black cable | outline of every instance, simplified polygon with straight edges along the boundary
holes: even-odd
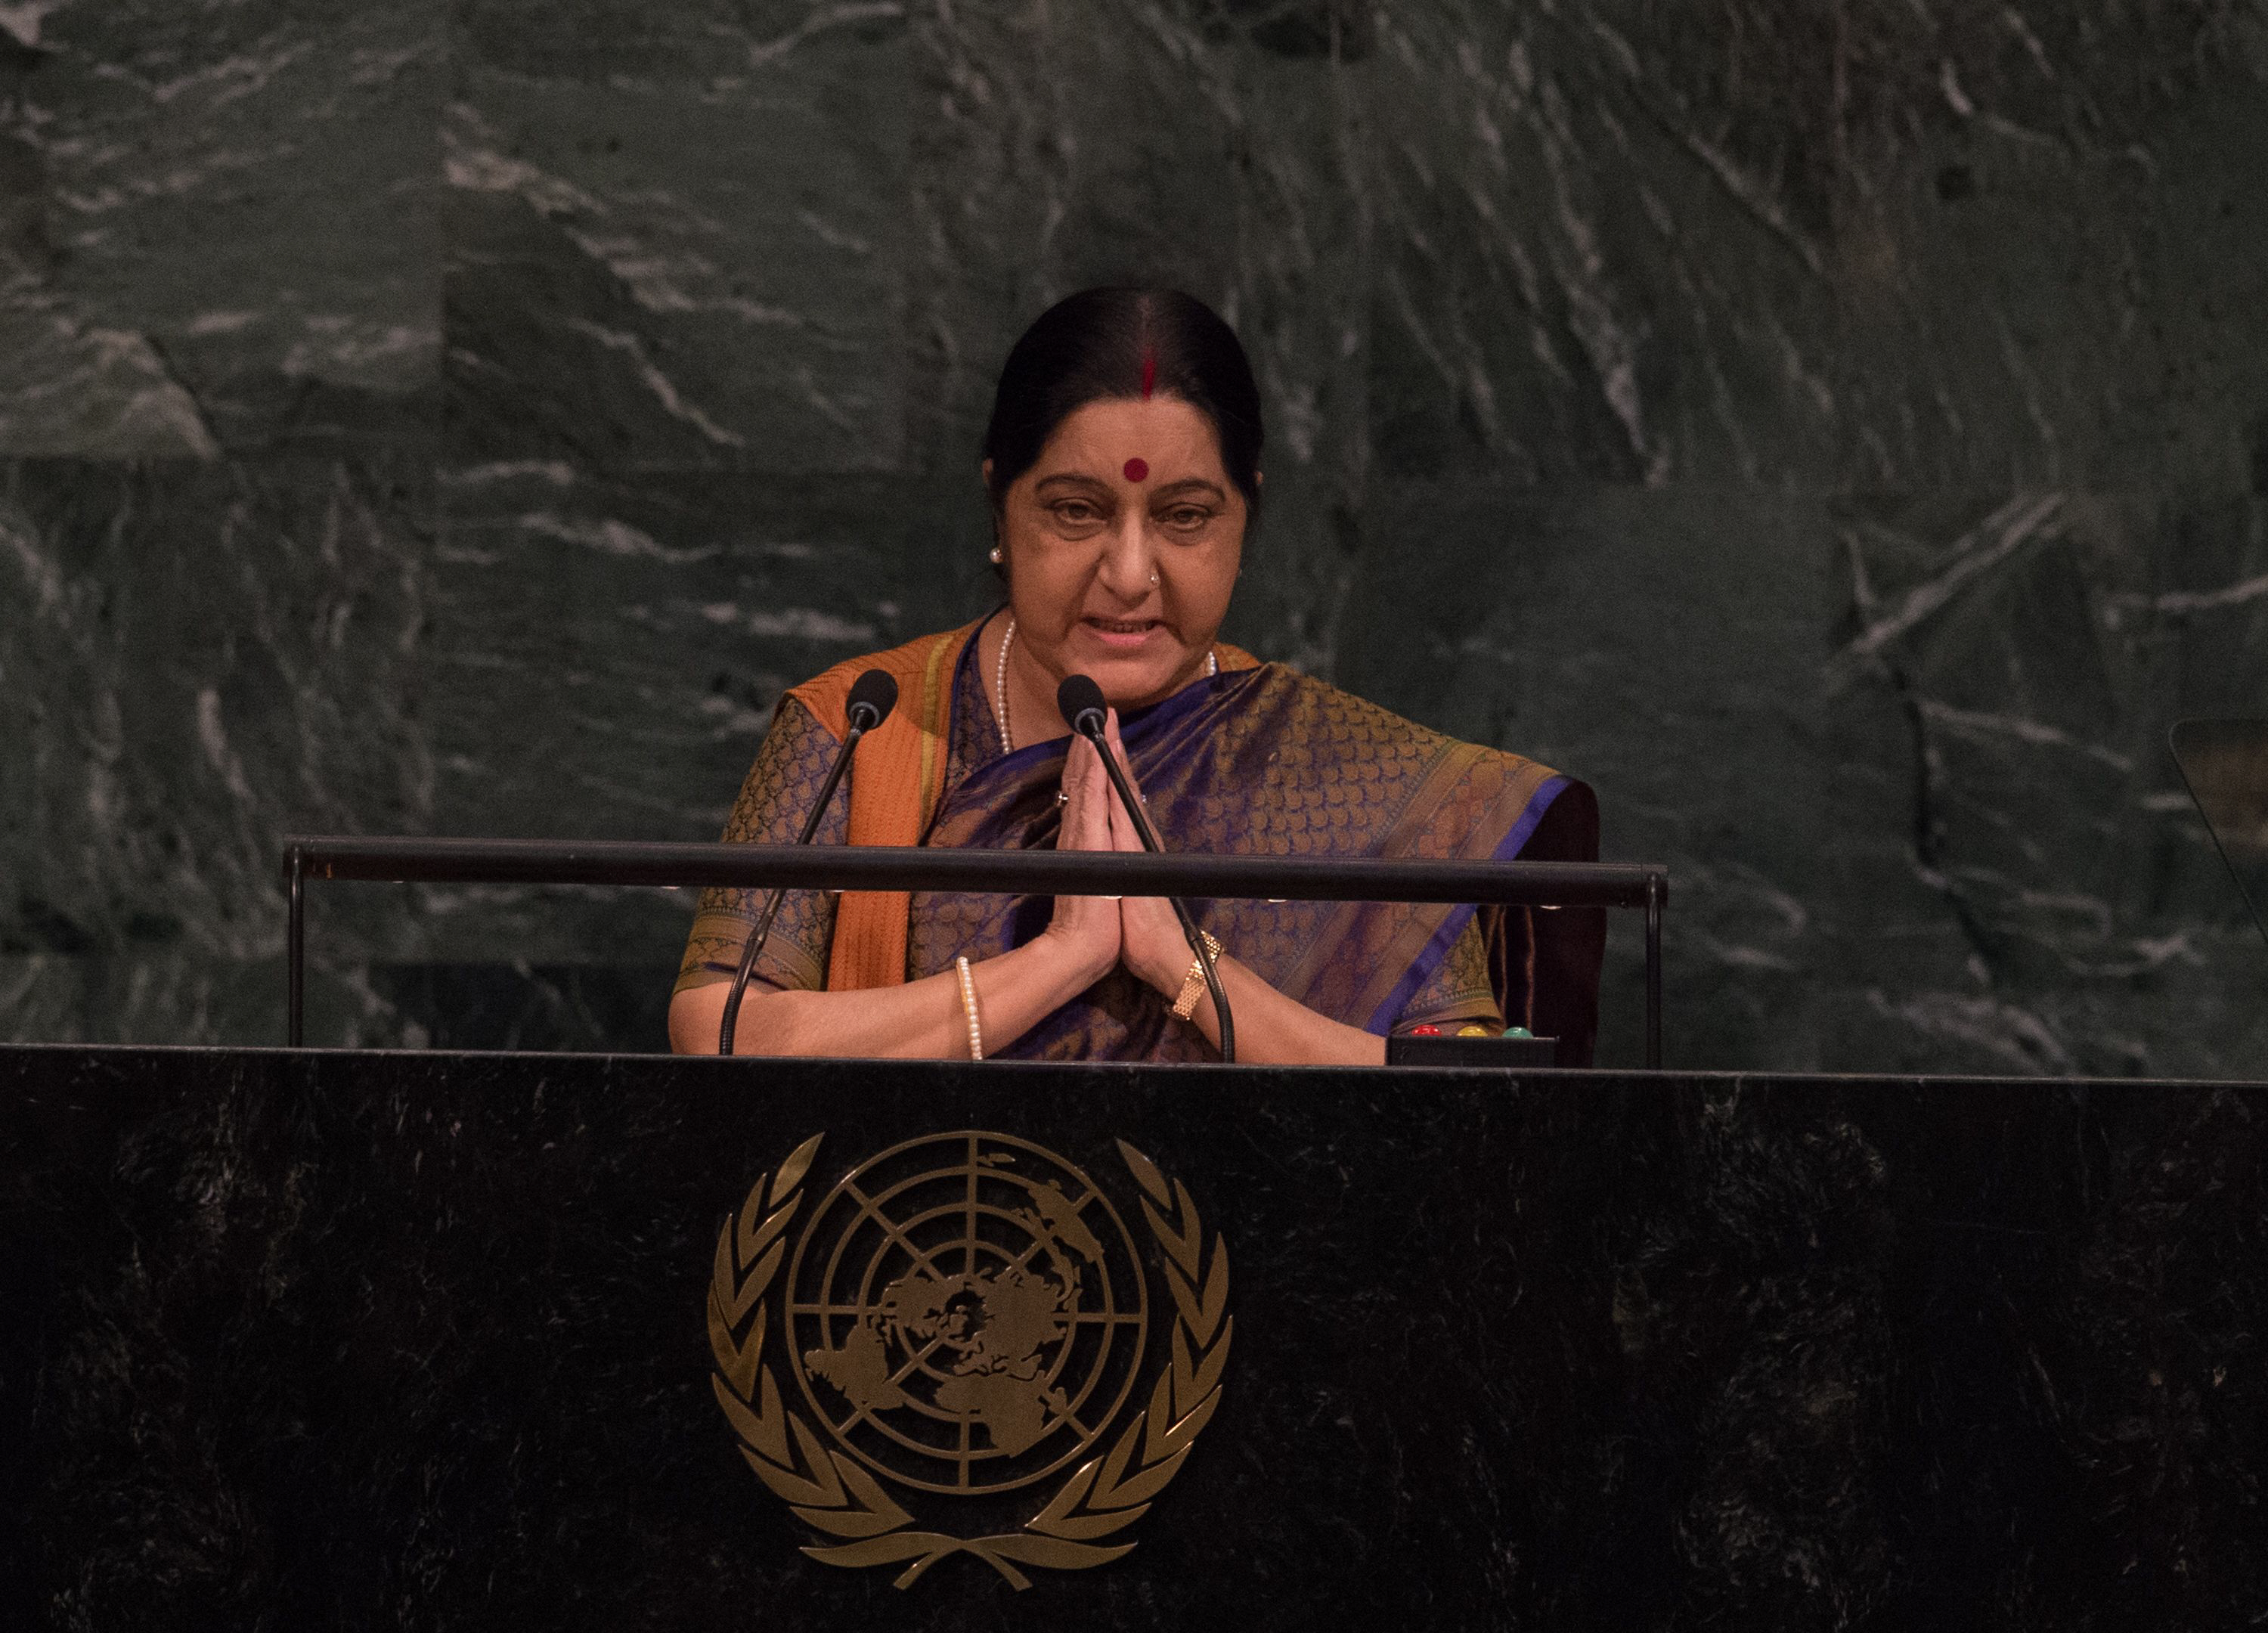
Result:
[[[1075,674],[1066,678],[1058,688],[1058,708],[1067,724],[1094,744],[1121,801],[1133,822],[1146,850],[1157,854],[1164,850],[1123,772],[1111,751],[1104,733],[1106,706],[1099,686],[1087,676]],[[1210,947],[1181,899],[1170,896],[1167,898],[1193,952],[1217,1011],[1222,1063],[1235,1063],[1233,1017]]]
[[[897,696],[897,685],[887,673],[878,669],[864,672],[854,683],[846,710],[846,735],[795,843],[807,846],[831,802],[832,797],[861,737],[891,713]],[[782,886],[774,887],[747,943],[732,982],[718,1033],[718,1055],[729,1056],[733,1053],[738,1011],[756,959],[765,942],[787,887]]]

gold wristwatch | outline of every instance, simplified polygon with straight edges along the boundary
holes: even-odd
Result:
[[[1204,960],[1193,955],[1192,962],[1186,975],[1180,992],[1172,1007],[1172,1014],[1184,1021],[1192,1019],[1197,1004],[1206,992]],[[1223,945],[1209,932],[1198,931],[1205,946],[1216,962],[1223,954]]]

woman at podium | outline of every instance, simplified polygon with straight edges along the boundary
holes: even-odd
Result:
[[[785,694],[732,813],[727,842],[792,842],[843,740],[850,681],[873,666],[897,679],[899,704],[859,746],[818,842],[1140,850],[1094,748],[1058,717],[1056,689],[1067,674],[1091,676],[1111,707],[1108,733],[1167,849],[1221,855],[1595,859],[1597,805],[1587,785],[1519,756],[1456,741],[1219,640],[1262,489],[1260,401],[1248,361],[1230,327],[1201,301],[1169,290],[1093,289],[1054,305],[1020,339],[1003,367],[982,452],[1006,603],[978,622],[843,664]],[[764,943],[736,1021],[736,1053],[1192,1061],[1217,1058],[1218,1022],[1172,908],[1162,900],[792,891]],[[1380,1064],[1391,1030],[1514,1023],[1562,1040],[1562,1058],[1587,1060],[1594,1031],[1604,912],[1378,903],[1219,901],[1201,905],[1245,1063]],[[669,1012],[674,1048],[714,1051],[726,995],[763,893],[713,889],[702,898]]]

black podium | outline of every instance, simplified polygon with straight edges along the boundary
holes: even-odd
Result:
[[[2268,1314],[2268,1087],[2232,1085],[1016,1066],[25,1047],[0,1050],[0,1156],[7,1220],[1,1618],[9,1627],[466,1628],[2139,1627],[2234,1625],[2268,1602],[2268,1526],[2260,1499]]]

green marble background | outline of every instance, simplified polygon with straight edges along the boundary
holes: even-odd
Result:
[[[1609,856],[1671,864],[1669,1053],[1684,1066],[2257,1075],[2268,1068],[2268,961],[2164,752],[2173,719],[2268,707],[2268,13],[2253,0],[459,0],[181,5],[154,0],[26,0],[0,11],[0,1037],[186,1041],[280,1041],[284,831],[712,837],[781,688],[831,661],[971,615],[989,599],[974,443],[1005,344],[1053,297],[1106,279],[1177,282],[1218,304],[1253,350],[1270,411],[1270,514],[1228,633],[1437,726],[1547,758],[1599,787]],[[327,1041],[652,1047],[689,904],[669,894],[328,887],[315,897],[312,1035]],[[1610,954],[1605,1058],[1637,1057],[1637,938],[1618,924]]]

